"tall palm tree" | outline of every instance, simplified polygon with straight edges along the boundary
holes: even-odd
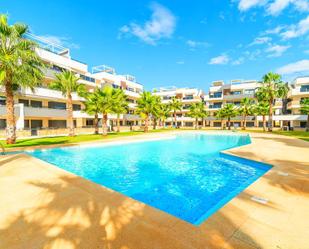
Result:
[[[139,99],[137,101],[137,112],[143,117],[145,121],[144,132],[148,132],[149,126],[149,119],[152,113],[153,113],[154,107],[156,103],[156,99],[154,97],[151,93],[151,92],[144,91],[141,95]]]
[[[260,115],[262,116],[263,126],[263,131],[266,131],[266,116],[269,112],[269,104],[270,103],[266,102],[261,101],[263,102],[258,102],[255,106],[253,110],[256,115]]]
[[[16,127],[14,111],[14,93],[21,87],[27,87],[34,91],[34,87],[38,85],[44,76],[41,70],[44,65],[40,58],[38,56],[35,51],[37,45],[36,43],[25,38],[26,33],[28,30],[28,26],[24,24],[18,23],[11,25],[8,24],[8,19],[6,15],[0,15],[0,85],[4,87],[6,99],[6,122],[7,120],[6,128],[7,144],[12,144],[16,142]]]
[[[306,98],[302,100],[301,103],[301,107],[300,109],[302,114],[308,115],[307,116],[306,131],[309,132],[309,98]]]
[[[114,90],[115,97],[115,101],[113,107],[113,112],[117,114],[117,132],[120,132],[120,114],[124,114],[127,113],[128,109],[128,104],[127,97],[122,89],[119,88]]]
[[[273,126],[273,105],[276,98],[285,98],[287,95],[289,89],[287,84],[281,81],[281,77],[280,75],[275,73],[269,72],[263,76],[262,82],[262,86],[257,91],[256,95],[259,101],[267,101],[269,104],[269,108],[268,129],[271,133]]]
[[[181,110],[182,108],[182,104],[180,100],[175,97],[172,97],[172,98],[169,104],[170,106],[170,108],[173,112],[174,120],[174,124],[176,128],[177,125],[177,117],[176,112]]]
[[[231,127],[230,122],[231,118],[235,117],[238,113],[238,111],[235,105],[233,104],[227,103],[229,104],[225,104],[222,109],[221,108],[224,117],[227,118],[228,124],[228,128],[230,131]]]
[[[98,100],[99,99],[98,94],[99,89],[97,88],[93,93],[89,93],[85,96],[86,100],[84,104],[85,104],[85,112],[90,115],[94,115],[94,129],[95,129],[94,133],[97,134],[99,133],[99,125],[98,127],[99,120],[98,116],[100,112],[100,104]]]
[[[242,99],[240,103],[239,113],[243,116],[243,125],[242,129],[246,130],[246,118],[247,116],[252,114],[253,112],[253,107],[254,101],[251,99],[246,97]]]
[[[105,136],[107,135],[107,128],[108,114],[114,113],[114,105],[116,101],[116,90],[109,86],[106,86],[101,89],[97,89],[96,92],[100,109],[100,113],[102,114],[102,135]]]
[[[56,78],[49,86],[50,89],[61,91],[63,96],[67,97],[68,122],[69,136],[73,136],[75,135],[73,118],[73,106],[72,93],[76,92],[78,94],[81,96],[85,95],[86,90],[85,85],[78,83],[79,78],[71,71],[64,71],[56,75],[55,74]]]
[[[170,105],[166,104],[162,104],[161,102],[159,109],[159,117],[161,124],[161,126],[164,126],[165,124],[166,119],[170,116],[170,112],[171,110]]]

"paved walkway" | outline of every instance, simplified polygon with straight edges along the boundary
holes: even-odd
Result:
[[[62,170],[56,167],[26,155],[13,155],[0,157],[0,249],[37,249],[41,248],[64,249],[78,248],[84,249],[159,249],[222,248],[226,249],[257,248],[289,249],[305,249],[309,247],[309,143],[289,137],[283,136],[252,133],[252,144],[233,149],[228,152],[240,156],[272,164],[273,168],[257,181],[236,197],[199,226],[194,226],[170,215]],[[269,200],[265,204],[251,200],[254,195]],[[146,137],[158,137],[162,134],[150,134]],[[140,139],[146,136],[129,138]]]

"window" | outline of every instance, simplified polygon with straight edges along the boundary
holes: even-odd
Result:
[[[0,105],[5,105],[6,103],[6,98],[2,96],[0,96]]]
[[[131,103],[135,103],[135,100],[131,99],[127,99],[128,102]]]
[[[73,104],[73,109],[74,111],[78,111],[81,110],[81,105],[79,104]]]
[[[5,129],[6,127],[6,119],[0,119],[0,129]]]
[[[243,93],[248,94],[254,94],[255,90],[253,89],[248,89],[243,91],[245,92]]]
[[[24,120],[24,129],[29,129],[30,128],[30,124],[29,120]]]
[[[239,91],[235,91],[230,93],[232,95],[239,95],[243,92]]]
[[[185,95],[187,96],[183,97],[183,100],[189,100],[193,99],[193,95]]]
[[[300,89],[300,92],[309,92],[309,85],[302,85]]]
[[[92,119],[86,119],[86,126],[93,126],[94,124],[94,120]]]
[[[31,126],[32,130],[34,128],[42,128],[43,124],[42,126],[42,120],[31,120],[30,124],[31,122]]]
[[[49,120],[48,123],[50,128],[66,128],[66,120]]]
[[[40,101],[31,100],[30,103],[31,107],[42,108],[42,102]]]
[[[24,106],[29,106],[29,100],[23,99],[19,99],[19,103],[24,104]]]
[[[307,122],[305,121],[301,121],[300,124],[301,129],[302,128],[306,128]]]
[[[221,98],[222,96],[222,92],[217,92],[210,94],[210,98]]]
[[[213,122],[213,127],[221,127],[221,122]]]
[[[57,109],[64,109],[62,110],[66,109],[66,104],[61,102],[48,102],[48,108]]]

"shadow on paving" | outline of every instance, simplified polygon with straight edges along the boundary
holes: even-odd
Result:
[[[43,248],[118,249],[147,249],[174,248],[180,249],[201,248],[240,248],[238,244],[227,241],[245,220],[246,216],[241,209],[233,208],[233,215],[237,215],[240,219],[236,222],[226,216],[220,211],[216,213],[200,226],[194,226],[178,219],[174,219],[176,223],[168,227],[165,219],[170,217],[166,214],[114,192],[76,176],[61,175],[50,179],[40,179],[34,180],[36,176],[28,176],[18,179],[32,189],[21,199],[26,203],[17,210],[12,206],[13,211],[5,219],[5,223],[0,225],[0,248],[29,248],[34,249]],[[253,248],[260,247],[257,241],[243,231],[237,230],[252,243]],[[12,193],[5,193],[17,198],[24,193]],[[6,163],[5,167],[11,167],[10,163]],[[16,202],[6,204],[13,206]],[[238,243],[245,244],[240,239]]]

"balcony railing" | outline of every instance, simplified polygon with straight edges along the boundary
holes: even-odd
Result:
[[[229,95],[223,95],[223,98],[229,100],[236,99],[238,99],[247,98],[245,97],[250,98],[254,98],[254,94],[231,94]]]

